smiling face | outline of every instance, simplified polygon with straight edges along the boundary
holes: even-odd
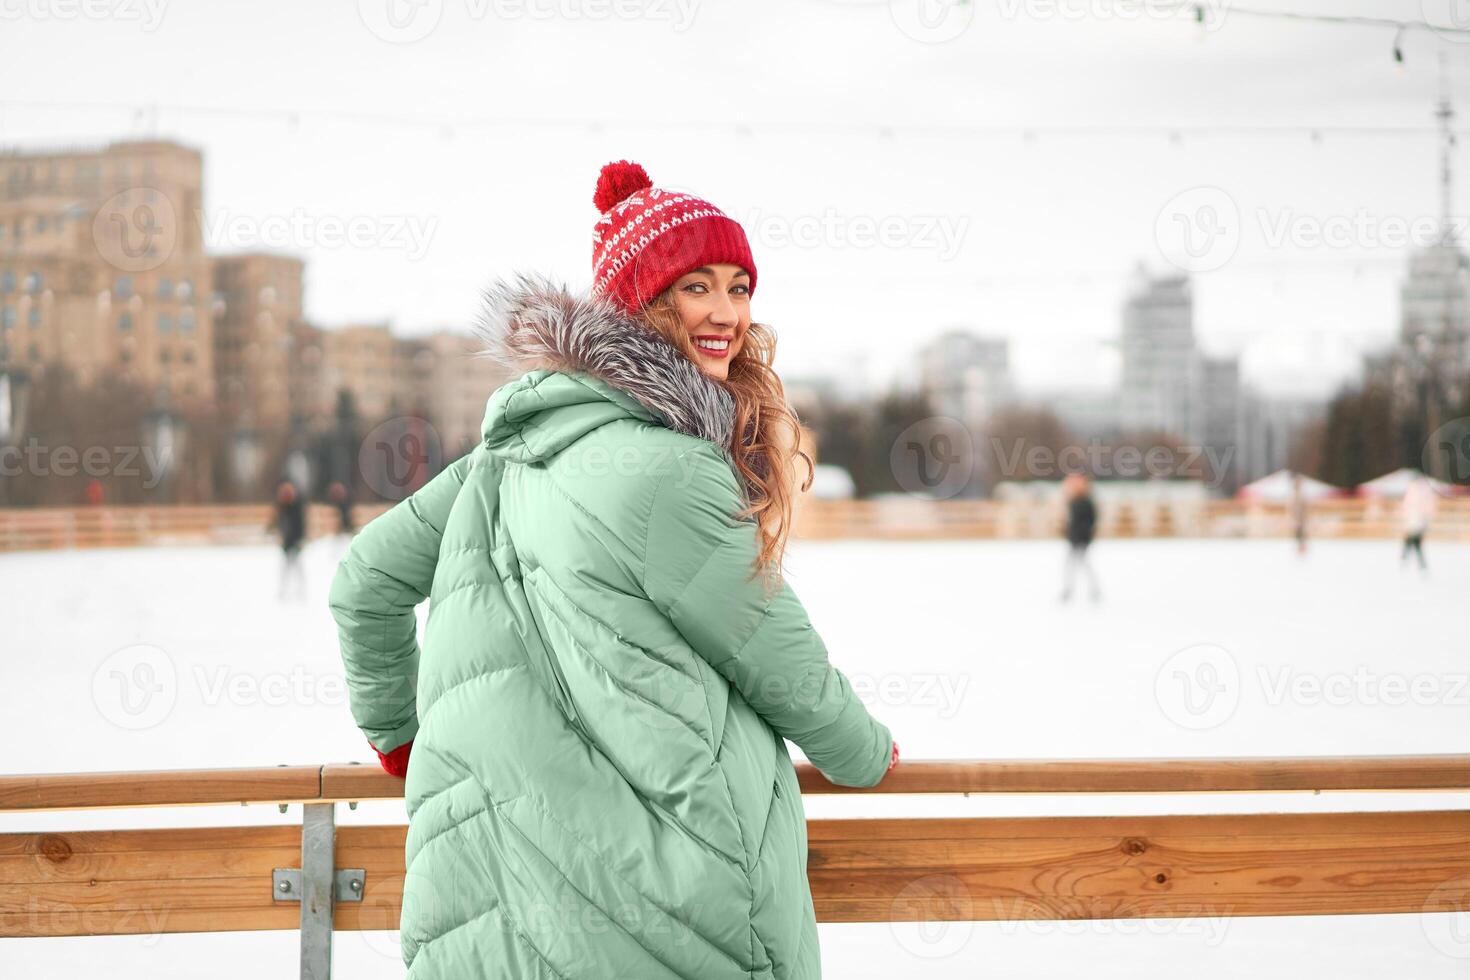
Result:
[[[735,264],[714,264],[693,270],[675,281],[670,291],[682,327],[696,350],[698,366],[709,376],[721,380],[727,379],[730,363],[740,349],[750,322],[750,275]]]

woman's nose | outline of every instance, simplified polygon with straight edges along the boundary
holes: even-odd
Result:
[[[734,326],[738,324],[739,319],[733,303],[726,295],[717,298],[710,312],[710,319],[713,324],[723,326]]]

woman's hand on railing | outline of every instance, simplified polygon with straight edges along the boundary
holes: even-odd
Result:
[[[899,760],[899,747],[896,741],[893,744],[891,759],[890,763],[885,773],[885,775],[893,770]]]
[[[385,754],[373,747],[383,769],[390,774],[402,778],[406,775],[412,744],[412,740]]]

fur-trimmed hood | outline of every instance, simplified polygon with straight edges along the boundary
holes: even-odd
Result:
[[[481,353],[519,373],[539,369],[594,376],[639,403],[659,422],[671,429],[712,442],[729,459],[735,412],[733,395],[704,373],[669,341],[607,300],[572,295],[565,287],[535,276],[522,275],[509,282],[500,280],[485,291],[483,308],[474,330],[484,345]],[[487,438],[493,420],[486,417]]]

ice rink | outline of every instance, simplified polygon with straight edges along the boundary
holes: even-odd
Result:
[[[1430,574],[1400,566],[1393,542],[1316,542],[1302,559],[1283,541],[1101,541],[1094,551],[1104,599],[1059,602],[1064,545],[1055,542],[795,543],[787,571],[833,658],[898,738],[905,759],[1380,754],[1470,752],[1470,651],[1464,630],[1470,549],[1429,539]],[[0,593],[7,597],[0,681],[9,733],[5,770],[27,772],[274,765],[372,759],[348,712],[326,593],[345,541],[324,538],[306,549],[306,599],[277,599],[278,552],[265,546],[36,553],[0,556]],[[1470,971],[1470,917],[1456,916],[822,926],[825,973],[832,978],[1299,977],[1305,970],[1339,979],[1462,978]],[[0,940],[0,974],[13,977],[72,977],[103,948],[116,978],[294,977],[296,934],[287,932],[65,940]],[[993,815],[1467,807],[1464,795],[806,798],[808,815]],[[0,830],[299,822],[300,812],[259,806],[3,816]],[[335,942],[338,977],[401,977],[396,933],[338,933]],[[401,803],[339,808],[338,822],[402,822]]]

